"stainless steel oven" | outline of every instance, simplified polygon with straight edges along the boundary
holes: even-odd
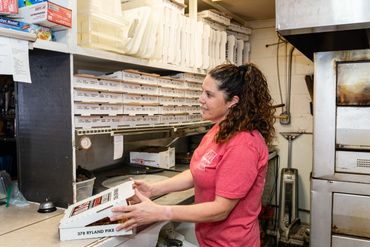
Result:
[[[370,182],[370,50],[358,50],[352,51],[323,52],[315,54],[315,80],[314,103],[315,107],[314,118],[314,156],[313,177],[347,181]]]
[[[314,159],[311,186],[311,229],[310,246],[336,247],[353,246],[370,246],[370,100],[370,50],[323,52],[315,53],[314,62],[315,69],[314,96]]]

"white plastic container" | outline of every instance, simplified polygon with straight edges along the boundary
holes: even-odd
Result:
[[[80,201],[89,197],[92,196],[93,188],[95,179],[97,179],[94,176],[93,178],[85,180],[80,182],[76,182],[76,201]]]
[[[130,23],[122,17],[118,17],[95,13],[87,11],[79,12],[77,17],[78,43],[80,45],[86,47],[111,51],[123,54],[127,52],[127,44],[130,39],[129,36]]]
[[[172,97],[160,96],[159,99],[159,104],[165,106],[174,106],[187,105],[187,98],[179,97]]]
[[[74,89],[73,93],[73,97],[74,101],[88,102],[105,103],[109,103],[116,104],[123,103],[123,95],[120,93],[107,92],[97,91],[82,90],[80,89]]]
[[[132,94],[126,93],[124,94],[123,95],[123,103],[126,104],[144,104],[158,105],[159,103],[158,96],[156,95],[150,95]]]
[[[74,114],[79,115],[85,116],[98,115],[105,115],[114,116],[118,115],[123,114],[123,106],[120,104],[104,104],[90,103],[74,102]]]
[[[158,106],[144,105],[125,104],[124,106],[123,104],[123,113],[126,115],[134,116],[139,115],[154,115],[159,113],[159,109]]]
[[[77,3],[77,8],[80,13],[81,10],[85,11],[89,11],[93,13],[100,14],[102,13],[106,15],[115,16],[122,16],[121,5],[121,0],[107,0],[101,1],[103,0],[78,0]]]
[[[136,116],[122,116],[121,119],[120,126],[138,127],[141,126],[151,126],[156,125],[159,123],[160,117],[159,115],[147,116],[149,115],[138,115]]]

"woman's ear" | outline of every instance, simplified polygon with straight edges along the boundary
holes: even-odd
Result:
[[[231,100],[229,102],[229,108],[228,106],[229,109],[233,107],[237,104],[238,104],[239,100],[239,96],[235,96],[237,95],[233,96]]]

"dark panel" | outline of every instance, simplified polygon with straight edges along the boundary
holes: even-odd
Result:
[[[66,206],[73,201],[72,176],[73,172],[72,167],[71,95],[70,80],[70,58],[69,54],[60,53],[42,50],[32,50],[30,53],[30,64],[32,84],[22,83],[18,83],[17,128],[18,158],[19,162],[18,164],[20,187],[21,191],[26,198],[31,201],[42,202],[47,198],[52,201],[58,206]]]

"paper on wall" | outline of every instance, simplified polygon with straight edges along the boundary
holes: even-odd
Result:
[[[28,46],[28,41],[4,37],[0,37],[0,74],[13,75],[13,80],[15,81],[22,82],[31,83],[30,69],[29,65]]]
[[[121,158],[123,155],[123,135],[114,135],[114,155],[113,159],[115,160]]]
[[[13,74],[12,61],[10,44],[9,40],[11,39],[4,37],[0,37],[0,74],[5,75],[9,75]]]

